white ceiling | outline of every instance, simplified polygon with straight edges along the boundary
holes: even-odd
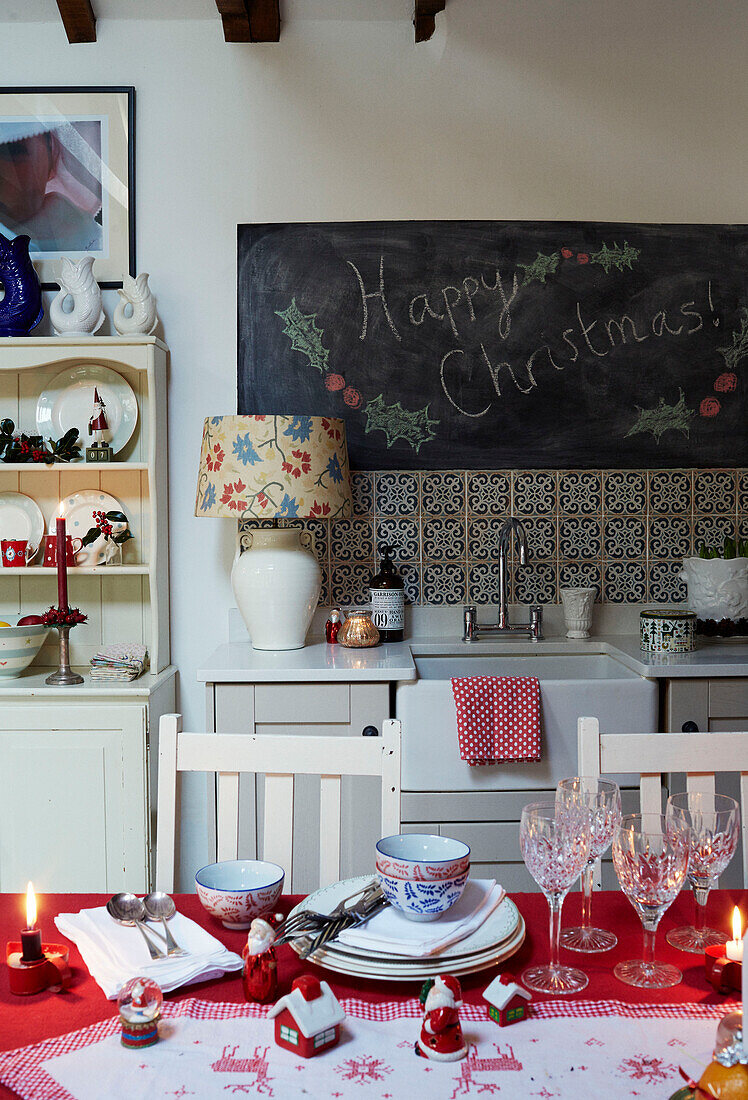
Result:
[[[412,20],[413,0],[281,0],[281,19],[287,22],[322,19],[369,21]],[[218,18],[215,0],[91,0],[97,18],[101,20],[194,20]],[[0,0],[0,22],[52,22],[60,20],[55,0]]]

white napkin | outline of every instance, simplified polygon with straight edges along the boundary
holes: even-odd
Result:
[[[505,890],[493,880],[477,880],[469,879],[461,897],[449,910],[433,922],[412,922],[391,905],[374,915],[365,925],[343,930],[338,937],[341,943],[361,949],[415,957],[424,957],[436,954],[467,936],[480,927],[505,897]]]
[[[60,932],[76,944],[91,975],[109,999],[115,999],[122,986],[132,977],[141,975],[153,978],[165,993],[184,985],[220,977],[224,972],[242,969],[242,959],[230,951],[198,924],[178,913],[168,921],[174,940],[190,954],[151,960],[146,943],[137,928],[119,925],[109,915],[104,907],[82,910],[78,913],[61,913],[54,920]],[[150,936],[160,949],[162,941],[155,936]]]

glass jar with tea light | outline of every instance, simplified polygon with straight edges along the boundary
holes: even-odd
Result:
[[[338,634],[338,643],[347,648],[367,648],[377,646],[380,641],[380,634],[371,617],[371,611],[362,609],[355,609],[350,611]]]
[[[732,920],[732,939],[720,944],[706,946],[704,955],[706,979],[717,992],[725,993],[742,988],[742,968],[744,948],[742,915],[739,908],[735,905]]]

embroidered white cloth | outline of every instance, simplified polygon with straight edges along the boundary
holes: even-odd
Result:
[[[352,1100],[412,1100],[424,1097],[448,1100],[483,1094],[511,1098],[632,1097],[641,1100],[663,1100],[683,1084],[678,1067],[697,1077],[710,1059],[719,1019],[740,1004],[625,1005],[620,1002],[545,1002],[531,1006],[531,1017],[517,1024],[500,1029],[479,1006],[465,1006],[459,1011],[470,1055],[458,1063],[437,1063],[416,1056],[413,1047],[421,1027],[422,1009],[415,998],[407,1004],[342,1001],[346,1014],[339,1045],[307,1061],[274,1044],[274,1023],[263,1006],[224,1004],[188,999],[178,1003],[165,1003],[158,1045],[138,1051],[127,1050],[120,1043],[118,1017],[60,1038],[0,1055],[0,1082],[16,1091],[22,1100],[97,1100],[126,1093],[129,1100],[149,1100],[164,1095],[207,1100],[242,1094],[284,1100]]]
[[[89,971],[108,999],[114,999],[125,982],[137,975],[151,976],[167,992],[192,983],[220,977],[224,972],[242,969],[241,957],[230,951],[198,924],[178,913],[168,923],[175,941],[190,954],[183,956],[174,956],[152,961],[146,944],[137,928],[118,925],[103,907],[82,910],[78,913],[61,913],[54,919],[58,930],[76,944]],[[154,941],[160,946],[160,941],[153,935]]]
[[[461,897],[448,911],[435,921],[426,923],[409,921],[400,911],[390,906],[376,914],[365,925],[341,931],[339,942],[359,948],[388,952],[404,956],[423,957],[432,955],[459,941],[479,928],[505,897],[505,891],[493,880],[477,880],[469,879]]]

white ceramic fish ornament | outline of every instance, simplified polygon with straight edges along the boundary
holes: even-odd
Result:
[[[75,262],[64,256],[61,262],[61,272],[58,280],[61,288],[49,306],[49,314],[52,325],[57,335],[72,336],[91,336],[98,331],[106,318],[102,306],[102,295],[92,271],[95,258],[89,254]],[[63,307],[68,298],[72,299],[72,308],[68,313]]]
[[[157,326],[156,298],[152,293],[148,285],[149,273],[142,273],[134,278],[126,274],[123,277],[123,288],[118,290],[121,299],[116,307],[113,319],[114,326],[119,335],[144,334],[152,334]],[[132,307],[128,316],[128,306]]]

